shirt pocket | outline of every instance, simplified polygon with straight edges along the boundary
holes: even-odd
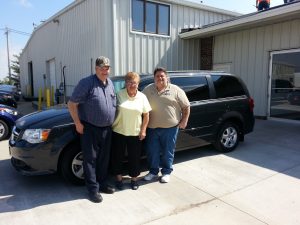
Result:
[[[117,103],[117,98],[115,94],[110,94],[113,107],[117,108],[116,107]]]

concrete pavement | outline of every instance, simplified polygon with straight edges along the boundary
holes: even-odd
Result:
[[[33,177],[26,177],[19,174],[11,167],[8,152],[7,141],[0,142],[0,225],[10,225],[28,224],[32,225],[77,224],[93,225],[98,224],[171,224],[236,225],[260,225],[264,224],[275,225],[300,225],[300,124],[294,122],[270,121],[257,120],[254,132],[246,136],[245,141],[233,152],[226,154],[219,154],[210,146],[177,153],[170,184],[161,184],[157,182],[143,183],[136,192],[129,188],[111,195],[103,194],[104,201],[99,204],[92,203],[86,199],[86,192],[84,187],[71,185],[65,182],[57,175]]]
[[[37,110],[33,107],[33,106],[32,102],[28,101],[19,101],[18,104],[17,110],[23,115],[25,115],[33,112]]]

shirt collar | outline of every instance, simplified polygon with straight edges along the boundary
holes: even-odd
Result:
[[[108,79],[106,79],[106,84],[102,83],[104,82],[98,78],[96,74],[94,74],[94,79],[96,79],[99,83],[101,87],[106,87],[110,84],[109,83]]]

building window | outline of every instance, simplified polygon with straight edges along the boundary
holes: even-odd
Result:
[[[170,6],[168,5],[161,4],[144,0],[132,0],[132,30],[137,31],[156,34],[169,35],[170,31],[169,32],[170,22]]]

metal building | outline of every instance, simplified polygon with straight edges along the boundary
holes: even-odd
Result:
[[[184,40],[177,37],[183,28],[196,28],[208,24],[233,18],[240,14],[182,0],[163,0],[159,1],[137,0],[77,0],[57,13],[35,29],[21,54],[20,60],[21,80],[22,92],[28,96],[37,97],[39,88],[50,87],[58,88],[64,85],[66,89],[66,95],[70,96],[74,87],[81,78],[94,72],[94,62],[96,57],[103,55],[110,58],[112,66],[111,75],[123,75],[129,71],[135,71],[141,73],[151,73],[156,66],[165,66],[168,70],[201,69],[199,52],[201,48],[201,41],[197,39],[193,40]]]
[[[210,38],[212,39],[212,47],[213,69],[227,71],[242,77],[255,101],[255,116],[265,118],[272,117],[288,119],[300,120],[300,1],[294,2],[274,7],[267,10],[245,15],[221,22],[207,25],[192,31],[179,34],[182,39],[195,41]]]

